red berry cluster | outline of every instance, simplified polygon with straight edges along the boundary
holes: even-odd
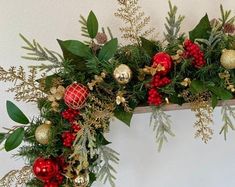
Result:
[[[79,110],[76,110],[69,108],[67,109],[66,110],[62,112],[62,117],[70,122],[73,122],[77,116],[78,115],[80,114]]]
[[[160,75],[156,74],[152,79],[151,84],[150,82],[151,88],[148,92],[148,104],[151,105],[160,106],[158,105],[162,104],[162,97],[158,91],[158,87],[159,88],[163,87],[171,83],[171,80],[167,77],[161,77]]]
[[[159,106],[162,102],[162,97],[156,89],[152,88],[148,91],[148,96],[149,94],[148,99],[148,104],[151,105]]]
[[[161,77],[160,75],[156,75],[152,78],[151,85],[153,87],[158,88],[163,87],[169,84],[170,82],[171,84],[171,80],[167,77]]]
[[[78,132],[82,129],[81,128],[79,124],[75,123],[72,125],[73,132],[77,133]]]
[[[71,147],[76,137],[77,136],[73,133],[69,131],[65,131],[64,133],[63,131],[62,137],[63,141],[63,145],[66,147]]]
[[[204,54],[201,50],[199,46],[200,45],[196,45],[198,44],[192,42],[191,40],[187,39],[186,41],[185,39],[184,45],[185,49],[183,57],[184,56],[186,58],[193,58],[193,62],[192,63],[196,68],[200,68],[204,66],[206,63],[204,56]]]

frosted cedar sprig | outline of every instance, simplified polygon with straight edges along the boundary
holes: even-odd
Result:
[[[34,67],[40,70],[40,71],[44,71],[48,72],[54,69],[57,69],[62,67],[64,59],[63,58],[60,54],[54,51],[53,51],[41,46],[39,43],[34,40],[31,42],[25,37],[21,34],[20,35],[20,36],[26,44],[26,46],[21,47],[29,52],[26,55],[21,57],[28,60],[41,61],[48,61],[52,63],[50,64],[44,64],[29,66],[30,67]]]

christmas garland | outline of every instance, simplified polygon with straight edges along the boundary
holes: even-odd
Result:
[[[28,165],[21,170],[8,173],[0,182],[4,186],[12,186],[14,181],[17,184],[27,183],[28,186],[42,186],[47,187],[70,186],[84,187],[91,186],[94,181],[100,180],[114,186],[115,172],[114,165],[119,163],[118,153],[109,147],[110,142],[104,138],[109,129],[110,119],[114,116],[129,126],[135,108],[148,105],[152,107],[151,124],[156,135],[156,140],[160,149],[169,136],[175,136],[171,129],[171,123],[168,115],[163,112],[162,107],[170,103],[181,105],[188,102],[197,119],[195,126],[196,130],[195,137],[200,137],[206,144],[211,138],[214,132],[211,128],[213,108],[217,106],[219,101],[233,99],[235,90],[235,34],[235,17],[231,17],[231,11],[225,11],[221,5],[221,18],[210,20],[206,14],[194,29],[190,31],[188,36],[184,33],[180,34],[180,26],[185,17],[177,14],[177,7],[168,2],[170,8],[165,26],[164,41],[146,38],[154,33],[154,29],[148,27],[150,17],[145,16],[138,4],[138,0],[118,0],[120,6],[115,14],[125,22],[126,26],[120,28],[123,38],[131,43],[127,45],[119,45],[117,39],[113,37],[110,28],[100,28],[95,14],[91,11],[87,19],[82,16],[80,18],[82,36],[86,37],[86,41],[82,42],[75,40],[57,40],[64,54],[62,55],[44,47],[34,40],[31,42],[20,34],[26,45],[22,47],[28,52],[24,59],[49,62],[30,66],[28,75],[22,67],[11,67],[8,71],[0,66],[0,80],[14,82],[14,87],[7,90],[15,93],[16,101],[36,102],[40,112],[39,116],[30,121],[18,107],[9,100],[6,104],[10,119],[20,124],[11,128],[5,128],[5,132],[0,133],[0,141],[6,151],[11,151],[24,142],[26,143],[19,148],[18,156],[26,158]],[[231,120],[235,118],[234,109],[226,104],[222,106],[223,125],[221,132],[226,137],[229,128],[235,130]],[[32,169],[34,176],[30,175]]]

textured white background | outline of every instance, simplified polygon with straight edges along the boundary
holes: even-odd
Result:
[[[220,116],[220,107],[214,113],[214,126],[215,132],[214,139],[206,146],[200,141],[193,138],[194,130],[192,126],[195,119],[192,113],[187,110],[183,111],[171,112],[173,124],[173,129],[177,136],[171,139],[160,154],[155,150],[154,137],[148,123],[150,114],[134,115],[130,129],[118,121],[114,121],[111,126],[111,131],[108,138],[113,142],[112,146],[121,154],[120,159],[120,164],[117,168],[118,172],[117,177],[117,187],[141,187],[145,186],[156,187],[235,187],[235,181],[234,175],[235,171],[235,133],[233,132],[229,135],[227,143],[223,141],[223,137],[218,135],[219,129],[222,124]],[[23,43],[18,36],[18,33],[22,33],[29,38],[35,38],[50,49],[60,51],[55,39],[81,39],[80,34],[80,26],[78,22],[79,16],[81,14],[86,16],[91,9],[95,12],[100,21],[100,24],[104,26],[111,26],[114,36],[121,36],[118,29],[122,22],[113,16],[113,12],[117,9],[117,4],[115,0],[73,0],[67,1],[63,0],[46,0],[42,1],[30,0],[0,0],[0,65],[6,68],[13,65],[17,66],[21,65],[26,66],[32,63],[21,59],[20,56],[25,53],[20,47]],[[219,16],[219,4],[223,3],[225,8],[232,9],[234,14],[235,7],[234,0],[173,0],[173,3],[178,5],[180,13],[187,16],[185,21],[182,27],[184,31],[190,30],[207,11],[212,19]],[[140,0],[145,12],[152,17],[152,24],[160,34],[163,31],[164,19],[167,13],[168,4],[166,0]],[[13,94],[6,93],[4,90],[10,86],[10,84],[0,83],[0,110],[1,114],[0,123],[0,127],[4,126],[9,127],[15,124],[8,117],[5,108],[5,100],[13,100]],[[11,158],[11,153],[0,152],[0,176],[12,169],[20,168],[23,164],[23,160]],[[17,103],[29,117],[37,114],[37,109],[33,104]],[[108,186],[110,185],[96,184],[95,187]]]

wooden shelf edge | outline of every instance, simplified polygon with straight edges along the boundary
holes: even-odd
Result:
[[[181,106],[176,104],[168,104],[162,107],[163,110],[166,111],[170,111],[181,110],[190,109],[190,104],[188,103],[186,103]],[[145,106],[141,107],[137,107],[134,111],[134,114],[151,113],[152,111],[152,110],[150,106]],[[235,105],[235,99],[231,100],[221,101],[220,100],[217,106],[222,106],[224,104],[231,105]]]

